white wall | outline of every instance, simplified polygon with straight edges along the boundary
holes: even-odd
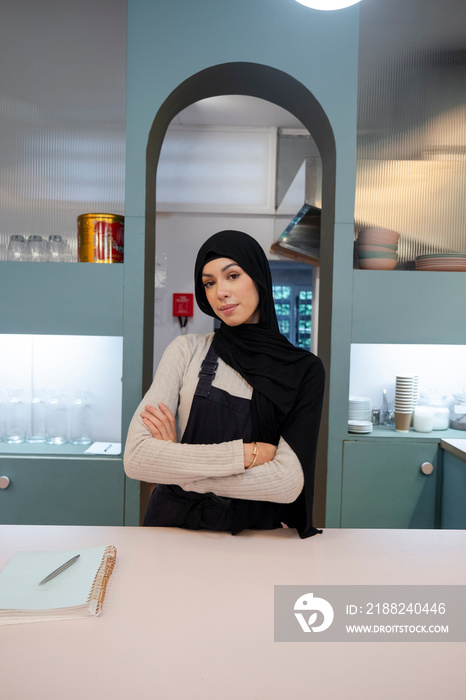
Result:
[[[370,397],[374,408],[381,407],[383,389],[387,390],[388,400],[393,403],[396,374],[415,374],[419,376],[419,393],[426,393],[437,390],[448,396],[466,391],[466,347],[455,345],[407,345],[353,344],[351,350],[350,394]],[[348,397],[342,397],[345,402]]]

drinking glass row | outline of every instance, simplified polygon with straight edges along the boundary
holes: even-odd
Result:
[[[92,443],[93,402],[91,394],[87,392],[77,392],[71,398],[65,394],[34,395],[26,399],[21,391],[9,391],[7,399],[0,399],[0,438],[9,444],[30,443],[46,443],[54,445],[61,445],[68,442],[85,445]]]
[[[66,242],[58,235],[50,235],[48,241],[43,239],[40,235],[30,235],[27,241],[23,235],[12,235],[9,242],[7,254],[8,261],[24,262],[22,261],[37,262],[64,262],[68,261],[69,254]]]

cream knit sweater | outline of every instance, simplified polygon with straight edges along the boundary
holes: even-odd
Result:
[[[174,484],[181,486],[184,490],[202,493],[212,492],[220,496],[283,503],[291,503],[297,498],[303,488],[304,478],[299,460],[288,444],[281,437],[274,460],[248,470],[244,470],[243,441],[238,440],[212,445],[190,445],[155,439],[143,423],[140,414],[146,405],[157,406],[159,402],[164,403],[176,417],[178,436],[180,441],[187,423],[201,365],[212,341],[213,334],[203,335],[195,334],[177,337],[167,348],[160,362],[152,385],[136,411],[129,428],[124,457],[125,472],[129,477],[151,483]],[[252,394],[252,387],[235,371],[220,359],[213,385],[228,392],[232,395],[250,399]]]

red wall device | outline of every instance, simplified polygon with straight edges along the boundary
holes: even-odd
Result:
[[[193,293],[173,293],[173,317],[193,317]]]

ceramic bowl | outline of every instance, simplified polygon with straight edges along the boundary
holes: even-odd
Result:
[[[358,251],[367,252],[383,252],[392,253],[397,251],[397,246],[388,244],[384,245],[374,244],[360,244],[356,247]]]
[[[359,260],[359,268],[369,270],[392,270],[396,267],[397,263],[397,259],[377,258],[363,258]]]
[[[359,233],[358,239],[361,239],[361,237],[367,241],[368,238],[373,242],[382,242],[394,244],[398,243],[400,236],[400,234],[392,230],[384,228],[367,228]]]
[[[394,245],[392,238],[379,237],[381,238],[364,238],[358,239],[359,245]]]
[[[370,251],[368,252],[359,250],[358,255],[359,259],[377,258],[382,259],[384,258],[389,259],[393,259],[397,260],[398,256],[397,253],[391,252],[393,251],[387,252],[379,252],[381,251],[375,252]]]

